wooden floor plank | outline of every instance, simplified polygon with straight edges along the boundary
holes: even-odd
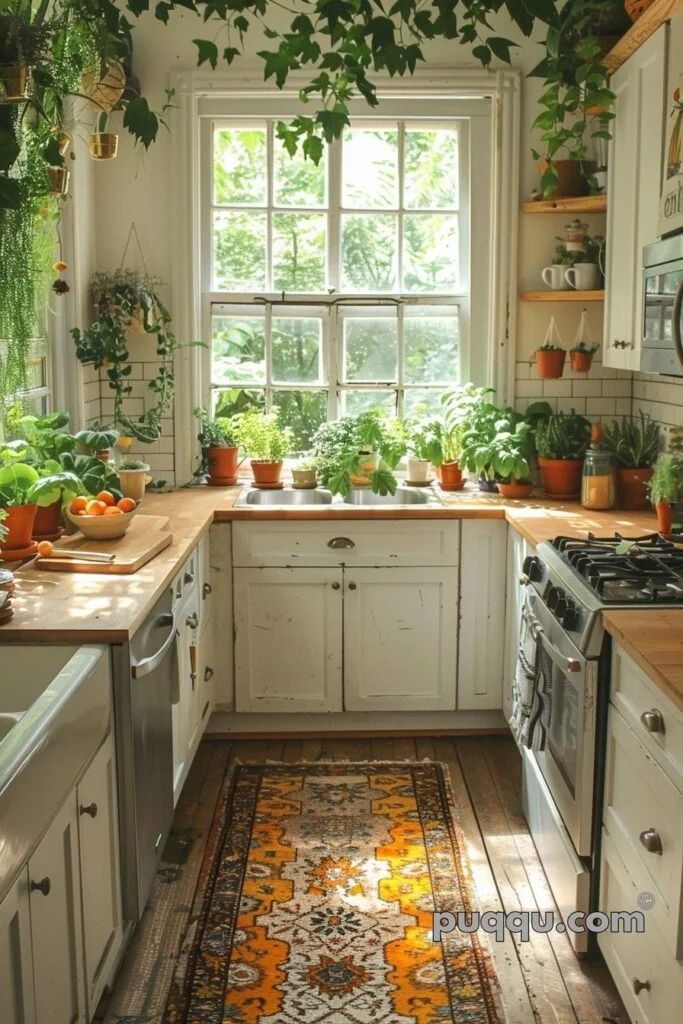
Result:
[[[313,738],[309,737],[304,737],[302,744],[302,759],[305,761],[315,761],[319,759],[321,755],[322,745],[322,740],[318,737]]]
[[[426,759],[433,760],[435,759],[433,742],[431,737],[419,736],[415,737],[416,755],[417,761]]]
[[[295,763],[303,759],[303,740],[296,738],[289,740],[285,740],[284,747],[282,754],[282,761],[289,763]]]
[[[409,736],[401,735],[393,738],[394,750],[394,758],[401,760],[416,760],[416,750],[415,739]]]
[[[363,761],[371,759],[371,742],[360,738],[347,738],[323,737],[320,756],[320,760],[332,760]]]
[[[395,738],[387,736],[372,737],[371,744],[372,760],[393,760],[395,757]]]

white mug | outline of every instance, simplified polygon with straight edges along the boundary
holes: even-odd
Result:
[[[565,286],[564,266],[559,264],[555,264],[546,267],[542,270],[541,275],[543,282],[552,290],[563,290]]]
[[[587,290],[598,290],[600,283],[600,272],[597,264],[590,262],[577,262],[574,266],[567,269],[564,276],[568,284],[573,288],[580,291]]]

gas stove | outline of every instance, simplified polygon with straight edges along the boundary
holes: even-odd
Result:
[[[602,643],[601,611],[605,608],[683,606],[683,537],[669,540],[656,533],[638,537],[624,537],[618,534],[611,537],[598,537],[589,533],[585,538],[559,536],[538,546],[536,553],[525,560],[522,582],[532,586],[545,607],[557,623],[586,657],[598,657]]]

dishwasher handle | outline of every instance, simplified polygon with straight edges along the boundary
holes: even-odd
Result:
[[[141,679],[152,673],[163,661],[166,655],[174,643],[176,635],[176,627],[174,615],[170,613],[166,613],[159,616],[156,620],[156,626],[171,626],[170,632],[159,649],[152,655],[139,662],[132,665],[132,675],[134,679]]]

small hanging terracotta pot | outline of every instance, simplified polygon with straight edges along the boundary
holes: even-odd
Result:
[[[626,510],[645,510],[649,503],[647,485],[653,474],[652,467],[631,469],[621,468],[617,470],[619,501],[620,507]]]
[[[464,488],[465,484],[460,466],[458,462],[448,462],[436,467],[436,471],[437,479],[441,488],[446,491],[456,491]]]
[[[235,484],[237,480],[238,464],[238,447],[210,447],[204,450],[205,457],[209,472],[208,484],[212,486],[230,486]]]
[[[116,157],[118,149],[118,135],[110,132],[93,132],[88,137],[88,141],[91,157],[96,160],[110,160]]]
[[[8,550],[19,550],[30,547],[37,508],[37,504],[14,505],[6,509],[7,516],[3,524],[8,532],[6,537],[1,548]]]
[[[543,379],[557,379],[562,377],[567,352],[563,349],[538,349],[535,353],[535,362],[539,377]]]
[[[658,522],[658,531],[663,537],[667,538],[671,535],[674,515],[674,506],[665,500],[661,500],[656,503],[656,510]]]
[[[251,467],[253,476],[254,486],[259,487],[275,487],[279,485],[283,466],[283,461],[255,460],[251,459]]]
[[[570,367],[575,372],[587,373],[590,369],[593,361],[593,356],[591,353],[578,350],[570,350]]]
[[[50,185],[50,195],[55,196],[65,195],[68,191],[70,176],[69,170],[63,167],[53,166],[47,168],[48,177]]]
[[[31,76],[30,69],[24,61],[14,64],[0,65],[0,103],[12,103],[21,102],[27,99],[29,95]]]

